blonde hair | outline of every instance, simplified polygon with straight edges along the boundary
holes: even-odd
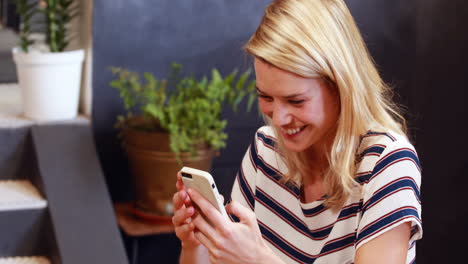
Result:
[[[341,0],[276,0],[269,5],[257,30],[244,47],[246,52],[279,68],[309,78],[321,78],[329,83],[329,88],[338,89],[341,109],[336,128],[336,134],[330,152],[326,154],[330,166],[324,176],[327,195],[326,205],[333,208],[338,208],[343,205],[348,197],[354,193],[356,168],[356,153],[361,135],[371,128],[393,131],[405,135],[406,131],[405,119],[398,113],[398,107],[391,101],[391,91],[381,78],[370,55],[359,31],[345,3]],[[275,127],[279,148],[289,171],[284,180],[301,184],[302,175],[306,175],[310,167],[303,153],[296,153],[286,150]]]

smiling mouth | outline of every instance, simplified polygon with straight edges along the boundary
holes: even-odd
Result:
[[[302,131],[306,126],[302,126],[304,127],[293,128],[285,129],[281,128],[281,131],[286,134],[291,136],[296,134]]]

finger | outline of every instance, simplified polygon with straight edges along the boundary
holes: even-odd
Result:
[[[221,199],[221,204],[225,204],[224,203],[225,200],[223,195],[221,194],[219,194],[219,195]]]
[[[217,259],[211,254],[209,256],[210,264],[214,264],[212,263],[216,264],[217,263]]]
[[[215,242],[218,237],[217,231],[216,230],[208,221],[202,214],[197,214],[197,216],[193,217],[193,223],[198,231],[202,232],[206,237]]]
[[[184,209],[177,210],[174,214],[172,218],[172,222],[175,227],[180,226],[184,224],[188,224],[192,222],[192,216],[195,214],[193,213],[194,209],[192,208],[188,209],[182,208]]]
[[[179,192],[176,192],[173,196],[172,202],[173,202],[174,209],[177,210],[181,208],[183,204],[183,200],[182,202],[180,196]]]
[[[180,208],[185,204],[188,205],[186,204],[190,205],[190,203],[191,202],[187,203],[187,199],[190,201],[190,198],[186,192],[187,191],[182,190],[177,192],[176,192],[173,197],[173,205],[176,210]],[[188,207],[187,205],[186,207]]]
[[[178,191],[185,191],[185,187],[181,178],[181,174],[180,171],[177,175],[177,179],[176,186]],[[186,206],[187,207],[192,206],[190,199],[187,194],[186,200],[185,198],[184,203]]]
[[[184,189],[184,185],[181,176],[182,178],[180,170],[177,174],[177,178],[176,185],[178,191],[179,189],[179,191],[183,189]]]
[[[184,202],[185,206],[187,207],[191,207],[193,206],[189,195],[187,194],[185,199]]]
[[[230,203],[225,207],[228,214],[231,214],[236,216],[241,220],[239,221],[248,224],[256,224],[256,219],[255,215],[250,209],[245,207],[238,202],[237,201],[233,201]]]
[[[188,224],[187,224],[176,227],[175,230],[176,236],[181,240],[187,239],[190,235],[195,229],[195,225],[192,223]]]
[[[196,239],[206,247],[210,253],[211,254],[212,254],[217,250],[214,243],[207,237],[201,232],[199,231],[194,231],[194,232]]]
[[[224,218],[221,214],[211,203],[195,190],[190,188],[187,191],[192,201],[198,206],[201,211],[211,222],[214,226],[214,227],[218,229],[222,229],[228,222],[226,218]]]
[[[172,221],[175,227],[180,226],[184,224],[187,224],[191,222],[191,218],[194,214],[195,211],[193,207],[188,207],[190,208],[182,208],[178,210],[175,211],[173,218],[172,216]]]

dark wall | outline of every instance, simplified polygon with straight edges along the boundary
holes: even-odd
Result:
[[[416,68],[417,45],[416,40],[418,35],[416,21],[417,6],[415,1],[401,0],[386,1],[384,0],[352,0],[346,2],[350,9],[372,55],[383,78],[395,91],[394,99],[402,105],[406,117],[409,121],[410,129],[413,130],[417,129],[414,125],[418,117],[417,109],[414,106],[413,102],[415,100],[412,87],[412,81],[415,75],[414,69]]]
[[[123,113],[123,105],[116,90],[107,85],[112,78],[108,66],[119,66],[140,72],[146,71],[154,73],[158,77],[165,77],[171,62],[176,61],[183,64],[186,72],[199,77],[210,73],[213,66],[226,74],[237,68],[244,70],[251,66],[241,49],[255,29],[260,20],[262,12],[267,1],[222,1],[216,0],[194,1],[177,0],[139,1],[115,0],[111,1],[95,1],[94,6],[94,38],[93,107],[93,120],[98,148],[113,198],[117,200],[130,199],[128,170],[126,161],[123,157],[113,126],[117,115]],[[246,148],[258,124],[258,116],[254,110],[251,114],[241,113],[233,119],[233,113],[226,111],[225,115],[230,121],[227,131],[229,135],[228,148],[222,151],[221,156],[215,160],[213,172],[219,180],[219,187],[222,192],[228,193],[235,171]]]
[[[426,233],[422,251],[422,259],[434,263],[461,262],[466,259],[466,242],[462,238],[468,236],[468,230],[465,219],[468,215],[468,209],[465,205],[466,199],[466,187],[468,183],[468,156],[466,152],[468,144],[464,137],[468,134],[468,108],[466,102],[468,95],[466,88],[468,81],[468,67],[466,63],[468,59],[468,35],[465,30],[468,23],[468,2],[459,0],[446,1],[440,0],[418,1],[418,57],[414,84],[420,96],[417,105],[422,115],[418,137],[418,145],[424,162],[423,166],[424,172],[423,198]]]
[[[406,105],[411,135],[419,154],[423,169],[423,180],[422,184],[424,239],[417,244],[418,263],[440,263],[459,262],[464,257],[462,240],[468,233],[464,220],[468,214],[468,208],[463,205],[468,173],[468,157],[465,153],[468,144],[464,137],[468,131],[466,123],[468,111],[464,101],[468,98],[465,88],[468,76],[468,67],[464,66],[468,58],[468,37],[465,27],[468,21],[468,2],[461,0],[347,0],[382,75],[386,81],[395,87],[397,101]],[[224,73],[235,67],[248,67],[247,63],[240,49],[259,21],[264,7],[269,1],[222,1],[216,0],[194,1],[177,0],[139,1],[110,0],[94,2],[94,25],[93,122],[98,150],[113,200],[131,199],[127,166],[112,128],[116,115],[124,111],[117,93],[108,84],[112,76],[107,69],[110,65],[127,67],[137,71],[150,71],[160,77],[165,76],[169,62],[176,61],[183,63],[188,71],[198,76],[208,73],[211,67],[217,67]],[[235,171],[259,121],[256,114],[245,114],[235,117],[229,112],[225,112],[230,121],[228,147],[215,162],[214,174],[222,192],[228,193]]]
[[[407,106],[407,117],[410,123],[411,134],[422,164],[422,193],[424,238],[417,245],[417,263],[461,263],[466,257],[463,249],[466,244],[462,239],[468,235],[468,229],[464,221],[468,215],[468,208],[464,206],[468,172],[468,156],[466,152],[468,142],[464,138],[468,133],[467,117],[468,111],[465,101],[468,97],[466,86],[468,79],[468,68],[466,64],[468,57],[468,35],[465,29],[468,22],[468,2],[461,0],[412,0],[354,0],[347,1],[361,29],[385,80],[394,85],[398,95],[396,99]]]

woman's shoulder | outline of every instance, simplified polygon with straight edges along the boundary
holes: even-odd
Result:
[[[416,152],[414,147],[406,135],[401,134],[393,131],[377,130],[368,130],[366,133],[360,136],[360,141],[357,153],[361,158],[366,155],[380,156],[399,148],[403,148],[410,149],[414,152]]]
[[[407,173],[411,172],[412,177],[418,178],[418,183],[419,181],[421,168],[418,156],[414,147],[406,136],[392,131],[370,130],[361,136],[361,141],[357,153],[357,159],[359,164],[357,169],[358,181],[365,184],[369,183],[374,178],[383,178],[385,177],[376,177],[386,171],[403,172]]]
[[[376,237],[404,222],[410,222],[412,226],[411,241],[422,238],[421,211],[421,197],[420,193],[421,179],[421,167],[414,147],[406,136],[390,131],[369,130],[366,134],[361,137],[361,142],[356,180],[362,187],[360,193],[361,207],[360,211],[361,215],[355,244],[357,248]]]

